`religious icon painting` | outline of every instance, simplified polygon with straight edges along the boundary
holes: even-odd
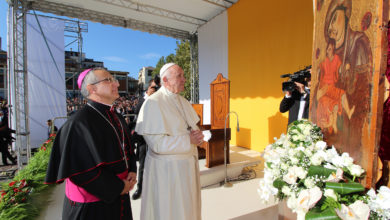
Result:
[[[319,1],[323,9],[315,11],[314,26],[314,49],[313,54],[312,85],[310,115],[311,120],[322,128],[326,142],[344,152],[348,152],[357,161],[361,161],[362,166],[371,170],[373,160],[364,159],[374,152],[378,137],[371,135],[372,129],[377,127],[377,117],[378,105],[381,101],[378,95],[383,97],[383,85],[379,79],[381,69],[380,65],[374,67],[375,59],[382,59],[381,41],[377,41],[377,37],[381,37],[382,33],[378,26],[371,23],[375,21],[381,21],[383,12],[389,5],[379,8],[377,0],[335,0],[325,1],[317,0],[317,6]]]

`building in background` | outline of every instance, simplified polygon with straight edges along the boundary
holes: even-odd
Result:
[[[65,51],[65,71],[66,91],[66,95],[68,98],[75,97],[79,96],[80,94],[77,84],[77,79],[80,72],[85,69],[97,67],[104,67],[104,66],[103,62],[99,61],[95,61],[92,59],[85,58],[85,53],[82,53],[81,57],[80,58],[80,53],[75,51]],[[81,65],[80,67],[80,63],[81,61]]]
[[[97,67],[105,68],[104,63],[100,61],[96,61],[85,57],[85,53],[82,53],[81,57],[79,56],[79,52],[71,51],[65,51],[65,63],[66,85],[66,93],[68,98],[74,97],[78,97],[80,94],[77,84],[77,80],[79,73],[86,69]],[[122,71],[108,70],[115,78],[119,81],[120,85],[118,89],[119,94],[123,96],[127,94],[136,94],[137,86],[138,85],[134,85],[134,78],[128,76],[129,72]],[[81,65],[79,64],[81,60]]]
[[[147,90],[148,85],[147,85],[150,79],[152,79],[152,73],[155,68],[150,66],[148,67],[142,67],[139,72],[138,77],[138,84],[139,92],[140,94]]]
[[[118,80],[119,84],[118,91],[119,95],[122,96],[127,95],[129,90],[128,89],[128,76],[129,72],[117,71],[112,70],[108,70],[113,76],[114,77]]]
[[[136,95],[138,91],[138,80],[132,77],[128,76],[128,94],[131,95]]]
[[[1,49],[2,47],[2,40],[0,37],[0,99],[7,99],[7,76],[6,78],[7,74],[7,52]]]
[[[77,84],[77,79],[79,74],[82,70],[96,67],[100,67],[104,68],[104,63],[101,61],[96,61],[89,58],[85,58],[85,53],[82,53],[81,59],[79,55],[79,52],[73,51],[65,51],[65,72],[66,90],[66,94],[67,98],[77,97],[81,96]],[[129,76],[129,72],[121,71],[107,70],[119,81],[120,85],[118,89],[120,95],[127,95],[125,94],[133,95],[137,94],[139,81]],[[7,51],[1,50],[1,46],[2,41],[0,37],[0,99],[7,99]],[[80,61],[81,60],[81,69],[80,66]]]

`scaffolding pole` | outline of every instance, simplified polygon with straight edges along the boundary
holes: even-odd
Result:
[[[11,59],[11,64],[9,69],[10,77],[12,77],[13,85],[12,99],[14,102],[11,109],[14,115],[16,135],[16,149],[18,165],[19,169],[27,164],[31,155],[29,125],[28,112],[28,87],[27,64],[26,25],[27,1],[23,0],[12,0],[10,3],[10,12],[12,12],[12,47],[13,59]]]
[[[195,103],[199,103],[199,75],[198,56],[198,39],[197,34],[193,34],[190,38],[190,43],[191,63],[191,102],[195,104]]]

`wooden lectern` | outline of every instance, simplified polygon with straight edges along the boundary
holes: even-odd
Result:
[[[198,115],[200,115],[201,121],[200,126],[201,130],[210,130],[212,137],[208,142],[204,142],[199,148],[204,149],[206,158],[206,167],[210,168],[217,165],[224,164],[224,142],[225,144],[224,135],[225,119],[227,114],[229,113],[230,87],[230,82],[227,78],[226,80],[220,72],[216,79],[210,84],[211,114],[211,125],[203,125],[203,104],[193,104],[194,108]],[[229,119],[227,119],[226,124],[226,129],[227,163],[229,163],[229,146],[230,136]]]

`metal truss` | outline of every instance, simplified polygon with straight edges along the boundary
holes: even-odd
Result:
[[[89,23],[72,20],[66,19],[61,19],[64,20],[64,31],[69,33],[73,33],[76,35],[66,35],[66,37],[73,38],[75,38],[75,40],[67,45],[66,44],[65,48],[75,42],[77,42],[78,49],[79,55],[79,59],[77,68],[76,72],[73,72],[72,77],[71,77],[65,80],[71,80],[74,82],[72,83],[73,89],[73,94],[74,96],[77,90],[79,90],[75,87],[76,85],[76,78],[77,74],[81,72],[82,68],[83,58],[82,53],[83,55],[83,41],[82,32],[88,32],[88,24]]]
[[[234,2],[229,0],[202,0],[211,4],[218,5],[216,6],[222,7],[226,9],[230,7],[234,4]]]
[[[8,88],[14,88],[11,93],[13,102],[13,111],[15,123],[16,137],[16,147],[18,163],[19,168],[27,164],[31,155],[30,140],[28,111],[28,87],[27,66],[26,23],[27,1],[21,0],[12,0],[10,3],[10,8],[12,11],[12,41],[13,45],[10,49],[13,54],[13,59],[10,61],[9,76],[14,85]]]
[[[30,2],[29,6],[31,10],[32,9],[44,12],[51,13],[62,16],[66,16],[75,18],[97,22],[104,24],[110,24],[110,25],[128,28],[136,30],[168,36],[178,39],[188,39],[190,36],[190,32],[176,29],[137,20],[125,18],[120,16],[112,15],[87,9],[70,6],[58,3],[55,3],[42,0],[43,1],[38,1]]]
[[[199,73],[198,54],[198,38],[196,34],[192,34],[190,39],[190,43],[191,67],[191,102],[195,104],[195,103],[199,103]]]
[[[88,32],[88,23],[84,22],[77,21],[65,19],[64,22],[64,31],[69,32],[73,32],[78,34],[82,32]]]
[[[134,11],[146,13],[171,19],[186,23],[197,25],[201,25],[207,22],[207,20],[202,19],[179,13],[168,10],[153,6],[136,2],[129,0],[94,0],[96,1],[121,7],[123,7],[134,10]]]

